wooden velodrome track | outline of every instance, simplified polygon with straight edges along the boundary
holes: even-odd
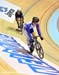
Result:
[[[59,48],[52,40],[49,36],[47,30],[47,23],[49,18],[54,11],[58,8],[59,8],[59,0],[38,0],[40,1],[35,0],[7,0],[10,2],[20,7],[21,7],[21,8],[25,15],[24,18],[25,16],[25,22],[29,21],[29,19],[30,21],[33,16],[38,16],[40,19],[40,26],[42,34],[44,38],[44,39],[42,42],[39,38],[39,40],[41,43],[43,47],[45,54],[45,58],[52,62],[58,66],[59,66]],[[22,39],[25,43],[26,42],[25,37],[19,33],[20,32],[15,31],[15,30],[17,27],[17,25],[15,21],[13,24],[1,19],[0,20],[0,32],[8,34],[16,37],[21,38],[21,41]],[[0,71],[3,73],[1,75],[16,75],[16,71],[9,66],[5,63],[4,62],[0,57]],[[9,72],[8,74],[4,74],[3,72]],[[14,73],[12,74],[10,72],[13,70]],[[13,30],[10,29],[11,27],[12,29]],[[8,68],[6,68],[7,65]],[[36,3],[34,2],[36,1]],[[24,39],[22,38],[24,37]],[[19,75],[18,73],[17,75]]]

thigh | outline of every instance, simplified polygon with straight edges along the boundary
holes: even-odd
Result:
[[[30,39],[27,33],[26,29],[23,28],[23,33],[27,40],[29,40]]]

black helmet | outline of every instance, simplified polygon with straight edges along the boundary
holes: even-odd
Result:
[[[33,17],[32,19],[32,23],[35,22],[39,22],[39,18],[37,17]]]

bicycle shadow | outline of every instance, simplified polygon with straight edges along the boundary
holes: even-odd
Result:
[[[17,52],[19,52],[23,54],[30,54],[28,52],[30,51],[23,49],[17,49]]]
[[[26,55],[30,56],[39,60],[42,61],[42,59],[41,59],[35,55],[33,54],[29,54],[28,52],[30,51],[23,49],[17,49],[18,52],[23,54]]]

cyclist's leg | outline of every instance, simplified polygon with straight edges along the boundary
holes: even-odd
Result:
[[[34,49],[34,47],[33,42],[29,42],[30,44],[30,48],[29,46],[30,52],[31,53],[33,53]]]
[[[16,19],[18,27],[19,29],[20,27],[20,18],[18,18]]]
[[[19,26],[22,33],[22,31],[24,22],[22,17],[20,20],[20,26]]]
[[[33,42],[30,42],[30,39],[27,33],[26,28],[25,30],[23,26],[23,33],[26,38],[26,42],[28,46],[29,50],[28,54],[29,52],[31,54],[34,50]]]

